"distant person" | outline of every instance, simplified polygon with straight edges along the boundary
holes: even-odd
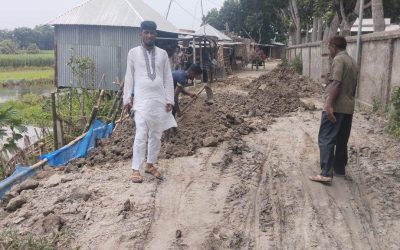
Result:
[[[156,163],[161,145],[161,136],[163,131],[177,126],[176,122],[171,112],[174,104],[174,90],[173,81],[168,56],[166,51],[155,46],[156,34],[157,27],[155,22],[151,21],[143,21],[141,24],[141,33],[142,45],[134,48],[129,51],[127,58],[127,68],[125,80],[123,100],[125,111],[130,112],[133,108],[136,127],[136,132],[133,147],[133,152],[132,165],[133,173],[130,179],[135,183],[140,183],[144,180],[139,171],[139,170],[145,159],[146,155],[146,143],[147,145],[147,162],[145,172],[150,174],[160,179],[162,178],[161,174],[154,165]]]
[[[322,182],[332,182],[333,175],[344,176],[346,172],[345,168],[348,162],[348,155],[347,148],[348,140],[350,135],[355,104],[355,97],[358,75],[358,67],[355,61],[350,57],[346,51],[347,43],[344,37],[340,36],[335,36],[329,40],[329,47],[330,55],[333,60],[331,67],[331,74],[329,78],[330,82],[326,88],[325,99],[325,107],[322,113],[321,121],[318,138],[320,153],[320,158],[321,174],[309,178],[313,181]]]
[[[173,70],[178,70],[182,69],[183,53],[181,50],[180,46],[176,46],[176,49],[172,57],[173,66]]]
[[[192,63],[193,65],[193,47],[188,47],[185,52],[184,54],[185,62],[185,69],[188,69],[189,68]]]
[[[179,96],[181,93],[185,95],[191,96],[193,98],[197,95],[192,93],[187,92],[184,88],[188,85],[188,80],[194,81],[194,77],[195,78],[199,77],[202,73],[202,71],[201,67],[197,64],[192,64],[186,71],[182,70],[176,70],[172,72],[175,90],[175,93],[174,98],[175,102],[173,114],[175,115],[175,112],[178,117],[182,115],[179,106]]]
[[[210,48],[204,47],[202,50],[202,66],[203,76],[202,80],[203,80],[206,93],[207,97],[206,102],[210,104],[214,103],[213,102],[213,92],[211,88],[211,84],[213,79],[212,69],[213,69],[212,57]]]

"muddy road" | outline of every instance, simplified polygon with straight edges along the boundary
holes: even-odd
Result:
[[[85,159],[76,161],[65,168],[56,170],[47,168],[32,180],[14,188],[3,203],[0,212],[0,227],[16,229],[20,233],[30,232],[40,235],[62,234],[56,249],[309,249],[400,249],[398,234],[400,230],[400,143],[384,134],[384,122],[372,114],[361,112],[355,113],[349,145],[350,160],[346,177],[336,177],[331,185],[323,185],[309,181],[308,177],[319,172],[319,153],[317,139],[321,110],[320,89],[317,84],[290,71],[272,69],[277,65],[269,62],[265,71],[246,70],[214,85],[215,103],[209,106],[200,98],[179,123],[178,135],[163,137],[163,147],[158,165],[165,176],[165,181],[159,181],[147,175],[143,184],[132,184],[129,180],[133,123],[127,121],[113,137],[103,142]],[[183,105],[191,99],[183,99]]]

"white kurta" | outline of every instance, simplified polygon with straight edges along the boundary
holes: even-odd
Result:
[[[174,90],[172,74],[168,57],[166,51],[159,48],[155,47],[155,69],[152,68],[151,57],[148,52],[149,62],[151,73],[156,73],[155,79],[151,80],[148,75],[146,64],[146,60],[143,53],[143,48],[140,46],[130,50],[128,54],[123,99],[124,105],[130,102],[132,94],[134,94],[133,108],[135,112],[136,133],[133,148],[133,153],[132,168],[138,171],[144,160],[146,153],[146,143],[147,145],[147,163],[154,164],[157,160],[161,144],[161,136],[163,131],[169,128],[178,126],[171,112],[166,112],[166,104],[174,104]]]
[[[174,91],[173,80],[168,57],[167,52],[155,46],[155,69],[152,69],[151,58],[149,55],[150,63],[150,69],[156,71],[156,78],[152,81],[148,76],[146,66],[146,61],[143,54],[142,46],[138,46],[129,51],[127,59],[127,69],[125,77],[123,103],[126,104],[130,101],[131,94],[134,94],[133,110],[139,114],[146,122],[149,129],[160,131],[163,131],[169,128],[178,126],[171,112],[166,112],[166,104],[174,105]]]

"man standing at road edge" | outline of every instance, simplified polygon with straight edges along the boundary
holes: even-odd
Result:
[[[340,36],[335,36],[329,40],[329,49],[330,55],[333,60],[331,67],[331,73],[328,86],[326,88],[324,97],[325,99],[325,107],[322,113],[318,140],[320,152],[320,157],[321,173],[315,176],[311,176],[310,180],[318,182],[331,182],[334,174],[338,176],[344,176],[346,166],[348,161],[347,146],[348,140],[350,135],[355,104],[355,98],[358,76],[358,67],[354,59],[350,57],[346,51],[347,43],[344,37]]]

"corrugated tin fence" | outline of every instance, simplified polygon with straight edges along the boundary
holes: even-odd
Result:
[[[88,72],[86,71],[82,87],[79,85],[78,80],[74,78],[71,68],[67,64],[72,55],[91,58],[94,62],[95,66],[95,72],[93,81],[94,89],[117,90],[118,86],[115,83],[118,79],[123,80],[126,68],[126,57],[130,49],[140,44],[140,33],[139,28],[122,27],[70,25],[56,25],[55,34],[57,47],[56,52],[57,63],[56,76],[58,87],[79,87],[90,88]],[[104,74],[103,82],[101,79]]]

